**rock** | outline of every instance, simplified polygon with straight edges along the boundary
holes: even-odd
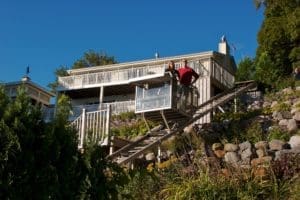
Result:
[[[239,144],[239,149],[243,151],[243,150],[247,149],[251,149],[251,143],[248,141],[244,142]]]
[[[233,164],[236,165],[240,160],[240,159],[237,153],[235,152],[227,152],[224,157],[225,162],[229,164]]]
[[[257,149],[261,149],[265,150],[268,149],[269,146],[267,141],[260,141],[256,143],[255,144],[255,148]]]
[[[272,115],[273,119],[278,120],[278,121],[283,119],[282,113],[277,111],[274,111]]]
[[[290,111],[282,111],[281,114],[284,119],[292,119],[293,116],[292,115]]]
[[[251,156],[252,158],[252,153],[251,148],[247,148],[249,149],[246,149],[242,151],[240,149],[239,153],[241,157],[242,160],[248,160],[246,161],[250,160]]]
[[[271,160],[272,162],[272,157],[270,156],[264,156],[266,157],[256,158],[251,160],[251,166],[254,167],[258,166],[259,165],[266,164],[270,164]]]
[[[263,103],[263,108],[265,108],[271,106],[271,103],[266,101]]]
[[[246,162],[248,164],[250,160],[250,159],[252,156],[252,150],[251,143],[249,141],[245,141],[247,142],[244,142],[240,144],[239,145],[239,155],[240,155],[242,160]]]
[[[166,151],[168,158],[170,158],[173,154],[173,152],[169,150]]]
[[[214,153],[215,154],[217,158],[224,158],[225,155],[225,151],[223,150],[215,150]]]
[[[279,121],[278,125],[281,126],[287,126],[288,124],[288,120],[287,119],[283,119]]]
[[[259,159],[260,158],[267,156],[267,154],[266,150],[261,149],[257,149],[256,152],[256,153]]]
[[[151,153],[147,153],[145,157],[146,160],[149,161],[155,161],[156,158],[154,153],[152,151]]]
[[[294,115],[300,110],[297,108],[292,108],[291,110],[291,114]],[[294,116],[293,117],[294,119]]]
[[[295,148],[293,149],[284,149],[280,151],[277,151],[275,154],[275,159],[273,160],[279,160],[292,158],[297,155],[300,155],[300,147],[299,149]]]
[[[277,101],[273,101],[271,104],[271,108],[275,107],[278,103]]]
[[[295,135],[291,137],[288,143],[289,143],[292,149],[296,148],[300,148],[300,135]]]
[[[297,110],[294,114],[293,119],[297,121],[300,121],[300,112]]]
[[[223,145],[220,143],[214,143],[212,146],[212,150],[214,151],[219,150],[223,150]]]
[[[282,142],[284,141],[273,139],[275,140],[273,140],[269,142],[269,146],[270,150],[278,150],[276,151],[281,150],[282,150],[285,143],[286,142]]]
[[[228,144],[225,144],[224,148],[225,152],[234,152],[238,150],[238,145],[230,143],[226,143]]]
[[[289,132],[291,132],[297,130],[298,128],[297,124],[295,119],[292,119],[288,120],[288,123],[287,128]]]

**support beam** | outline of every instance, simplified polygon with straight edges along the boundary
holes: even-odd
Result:
[[[145,117],[144,113],[141,113],[143,119],[149,132],[151,132],[150,126],[149,125]]]
[[[80,140],[80,147],[83,148],[83,145],[85,137],[85,133],[86,119],[86,111],[84,107],[82,110],[81,126],[80,135],[81,135]]]
[[[103,109],[102,105],[103,101],[104,90],[104,86],[100,86],[99,90],[100,88],[99,100],[99,104],[101,107],[101,109]]]
[[[170,130],[170,128],[167,122],[166,118],[164,114],[164,111],[162,110],[161,109],[160,113],[166,126],[169,132]]]

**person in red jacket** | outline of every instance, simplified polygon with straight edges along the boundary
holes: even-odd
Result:
[[[179,97],[182,104],[183,101],[183,106],[185,106],[188,98],[191,86],[198,80],[199,76],[194,70],[187,65],[187,60],[184,59],[183,62],[183,68],[182,66],[179,70],[178,68],[180,86],[179,87]]]

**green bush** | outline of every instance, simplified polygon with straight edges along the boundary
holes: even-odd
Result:
[[[272,109],[273,113],[275,111],[281,112],[286,111],[290,111],[291,107],[291,105],[284,103],[279,103],[275,105]]]
[[[281,127],[271,127],[273,128],[269,130],[268,135],[268,141],[270,141],[274,139],[282,140],[284,141],[288,141],[290,137],[289,133],[279,128]]]
[[[140,120],[137,120],[136,122],[130,125],[126,124],[119,127],[115,127],[110,130],[112,135],[121,137],[129,139],[135,137],[139,135],[144,135],[148,130],[146,125],[144,121]],[[154,122],[148,121],[150,128],[154,126],[155,124]]]
[[[262,129],[262,127],[260,123],[256,121],[255,121],[250,124],[250,125],[247,129],[245,135],[242,136],[242,140],[246,140],[253,144],[259,141],[265,140],[265,135]]]

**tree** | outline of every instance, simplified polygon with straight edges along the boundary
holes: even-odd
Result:
[[[55,93],[57,89],[58,85],[59,87],[58,77],[63,76],[68,76],[67,67],[63,66],[60,66],[60,67],[56,69],[54,73],[56,78],[55,77],[55,81],[51,83],[48,84],[48,87],[52,89],[50,90]]]
[[[256,61],[257,63],[262,54],[265,54],[267,51],[268,56],[273,64],[273,70],[277,71],[279,76],[285,76],[289,75],[292,71],[293,67],[299,65],[300,61],[300,57],[298,53],[300,52],[300,0],[255,0],[257,8],[261,7],[263,4],[265,8],[264,13],[265,18],[260,30],[258,34],[258,47],[256,55]]]
[[[104,159],[105,155],[101,147],[97,146],[88,151],[81,153],[78,149],[78,137],[74,128],[69,124],[67,120],[70,109],[70,104],[67,97],[62,95],[62,97],[58,102],[57,114],[53,122],[47,124],[43,121],[40,108],[32,105],[28,96],[27,96],[24,88],[18,89],[18,94],[15,100],[8,99],[4,92],[4,88],[0,88],[0,195],[0,199],[75,199],[81,196],[86,197],[97,197],[97,199],[113,199],[117,187],[124,184],[125,176],[123,171],[117,166]],[[83,183],[92,183],[90,184],[81,184]]]
[[[280,71],[275,68],[273,63],[269,55],[268,56],[268,52],[263,52],[257,60],[256,65],[255,72],[256,70],[255,76],[255,80],[256,80],[260,83],[261,83],[266,87],[274,88],[275,86],[275,84],[280,76]]]
[[[99,66],[111,64],[117,63],[116,62],[113,56],[109,56],[105,54],[107,53],[99,53],[92,50],[88,50],[90,51],[85,52],[82,58],[76,61],[72,66],[73,69],[83,68],[86,67]]]
[[[243,60],[242,59],[238,65],[238,68],[236,74],[236,81],[242,81],[253,80],[254,78],[255,73],[255,69],[254,60],[249,57],[245,57]]]

